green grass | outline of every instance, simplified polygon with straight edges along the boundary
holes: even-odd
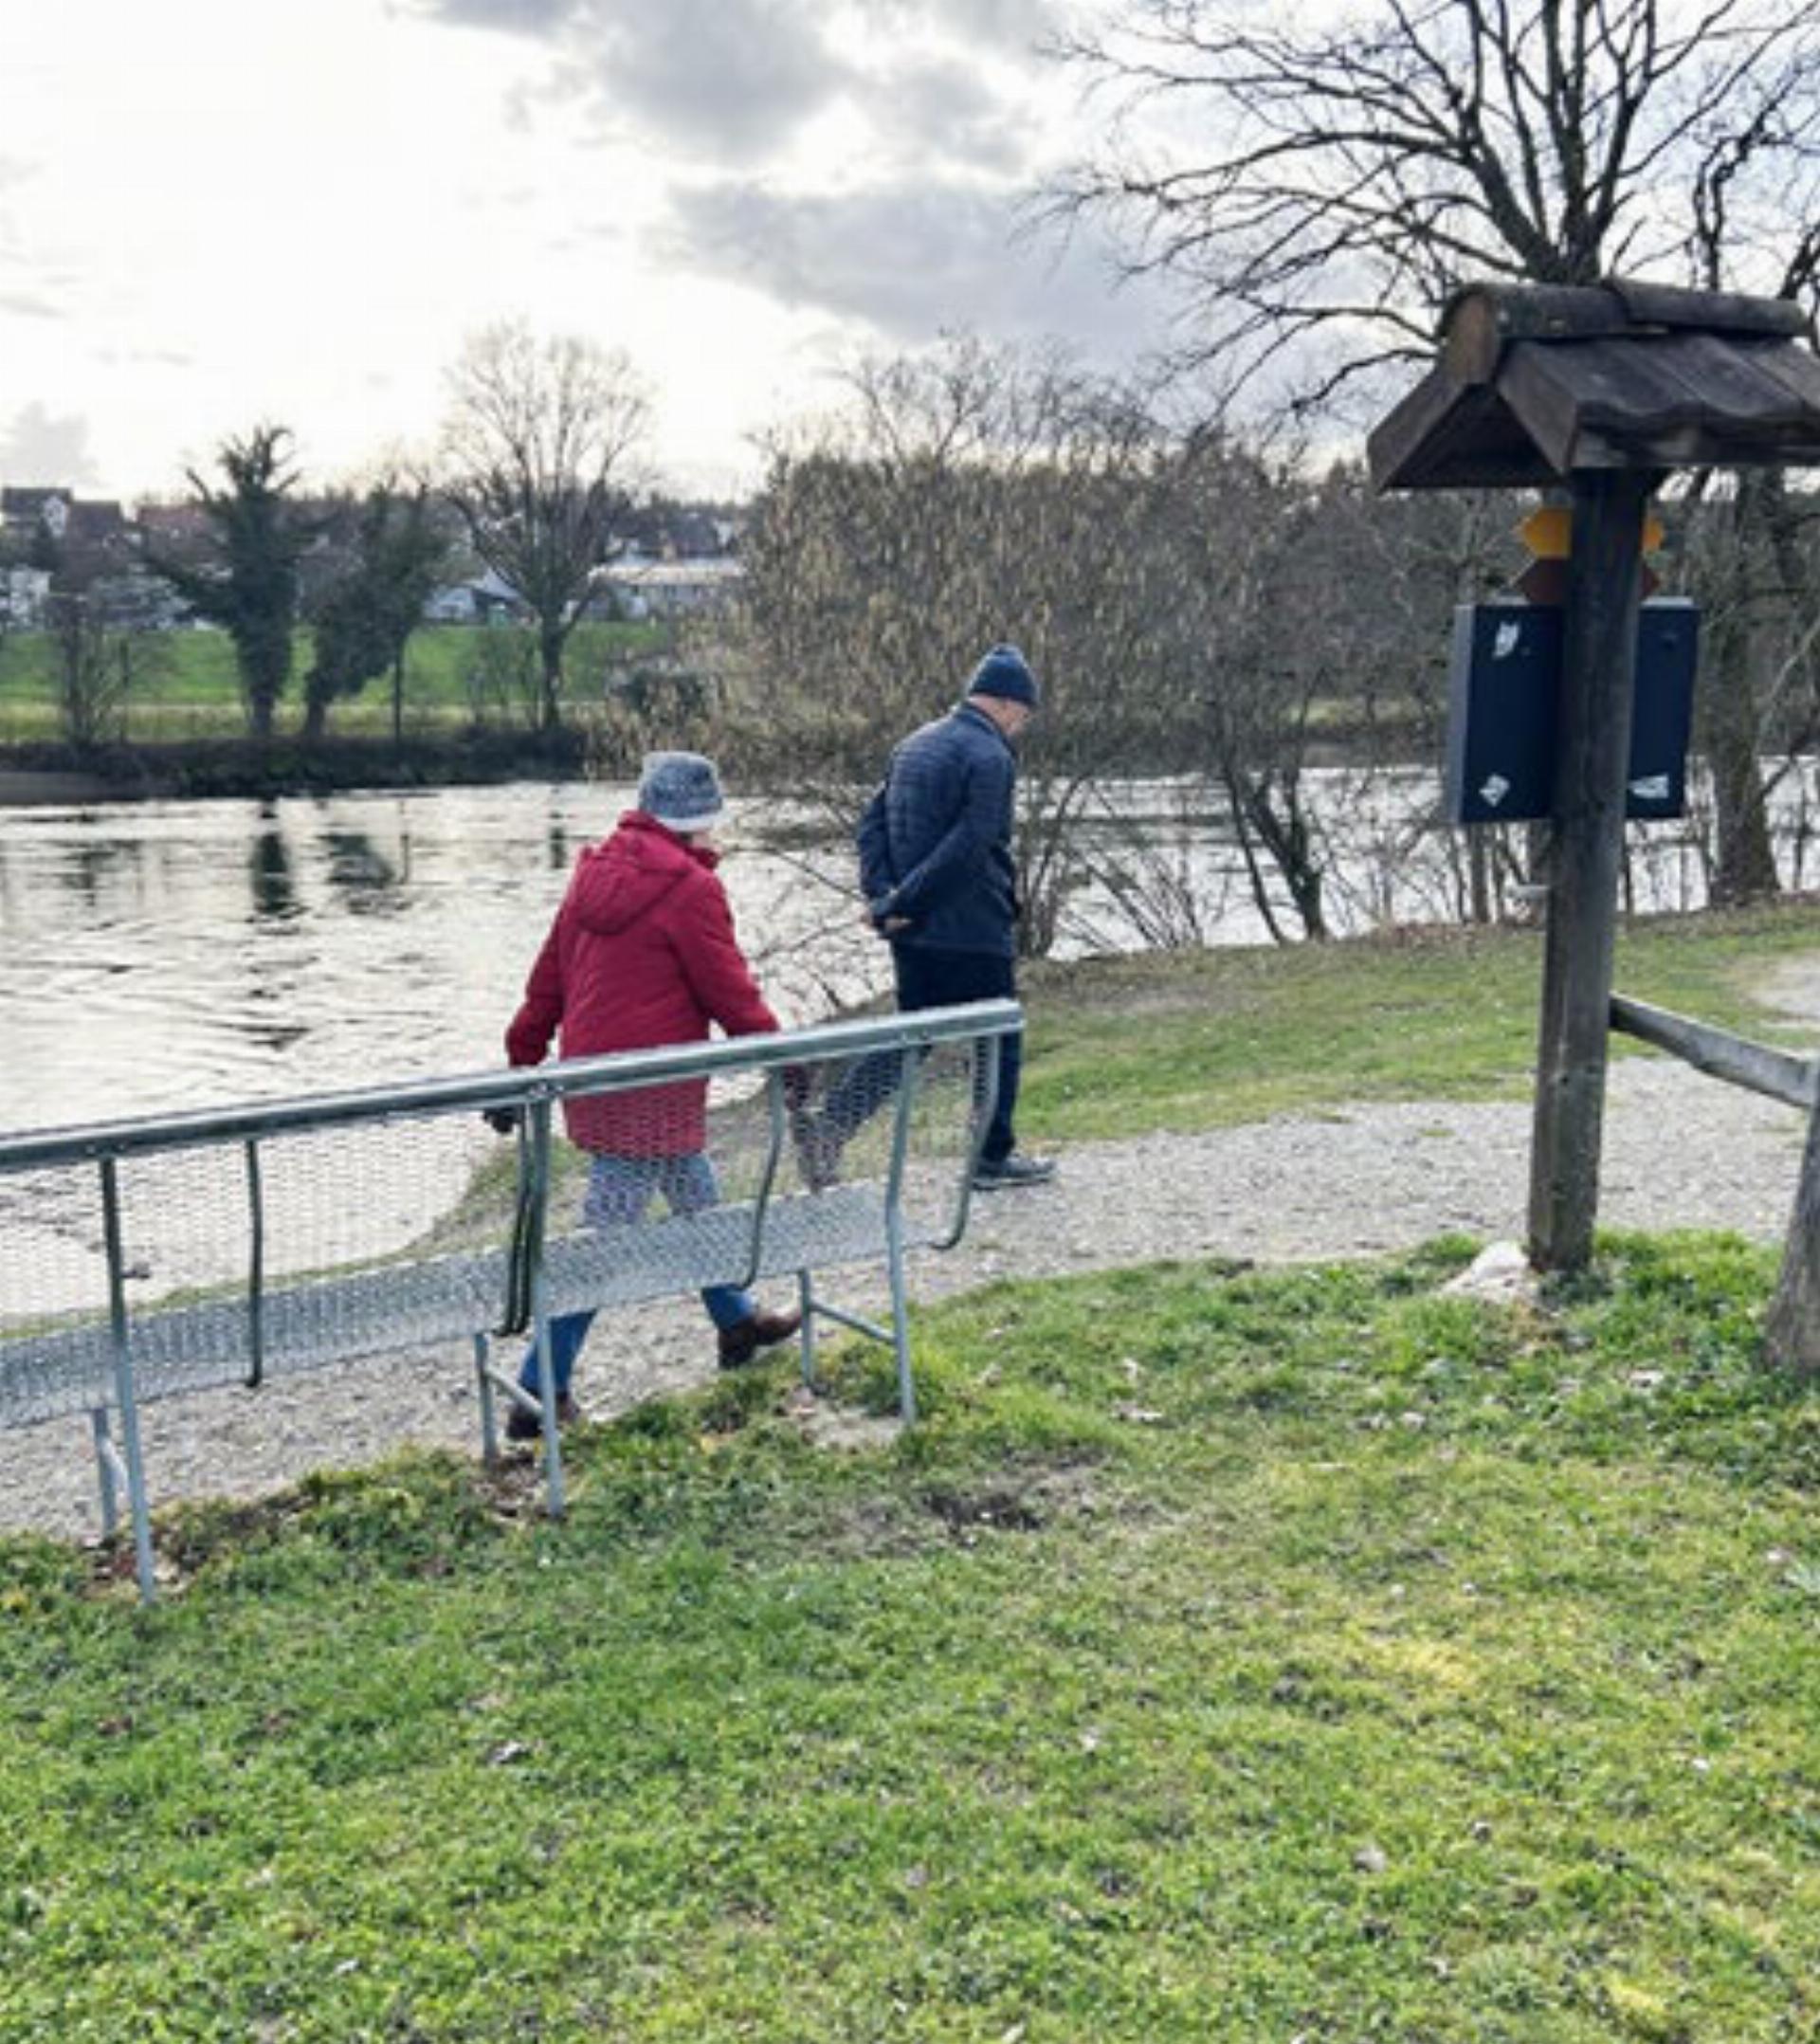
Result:
[[[1027,975],[1024,995],[1031,1018],[1019,1123],[1031,1135],[1060,1141],[1214,1127],[1285,1114],[1328,1111],[1349,1101],[1521,1097],[1532,1085],[1539,997],[1541,938],[1532,931],[1427,932],[1337,944],[1156,954],[1039,967]],[[1807,901],[1744,913],[1641,920],[1620,929],[1616,983],[1623,992],[1772,1041],[1788,1027],[1753,991],[1776,962],[1820,952],[1820,903]],[[1613,1037],[1616,1055],[1633,1055],[1634,1047]]]
[[[182,741],[244,737],[246,725],[231,642],[220,631],[174,631],[150,640],[155,673],[129,703],[125,735],[133,742]],[[406,728],[418,732],[458,729],[472,721],[465,682],[484,628],[428,627],[413,634],[407,651],[405,704]],[[53,741],[62,736],[48,640],[40,633],[10,638],[0,648],[0,742]],[[606,665],[655,649],[663,642],[662,627],[589,623],[576,628],[568,658],[569,705],[576,711],[598,704]],[[330,711],[329,731],[347,736],[390,732],[391,716],[390,678],[372,682],[360,696],[337,703]],[[301,629],[296,635],[292,684],[279,712],[280,728],[288,731],[301,722],[304,678],[312,658],[312,634]]]
[[[1730,1240],[1615,1243],[1595,1278],[1540,1313],[1437,1297],[1460,1245],[1389,1265],[1262,1277],[1188,1267],[993,1290],[927,1314],[918,1327],[927,1423],[894,1445],[841,1453],[810,1446],[783,1407],[783,1366],[575,1436],[571,1522],[544,1525],[525,1469],[493,1484],[456,1459],[416,1456],[261,1506],[178,1512],[160,1534],[175,1594],[143,1615],[118,1563],[44,1542],[0,1545],[0,2036],[9,2039],[1009,2039],[1794,2044],[1820,2017],[1820,1690],[1817,1410],[1755,1366],[1769,1258]],[[835,1367],[848,1400],[885,1402],[883,1364],[849,1347]]]

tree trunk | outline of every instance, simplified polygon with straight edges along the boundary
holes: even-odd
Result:
[[[565,633],[545,627],[539,630],[539,653],[541,671],[540,710],[541,728],[546,731],[554,731],[559,725],[563,673],[562,661]]]
[[[1715,905],[1733,905],[1776,894],[1779,886],[1759,758],[1765,742],[1760,666],[1774,615],[1763,586],[1775,504],[1771,480],[1748,471],[1739,474],[1734,514],[1731,569],[1722,615],[1714,633],[1701,698],[1701,739],[1712,781],[1716,840],[1711,897]]]

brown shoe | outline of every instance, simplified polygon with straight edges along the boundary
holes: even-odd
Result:
[[[540,1417],[514,1402],[507,1416],[506,1436],[511,1442],[531,1442],[541,1438],[542,1429]],[[580,1409],[572,1395],[564,1394],[558,1396],[556,1410],[558,1427],[566,1427],[577,1423],[581,1416]]]
[[[797,1333],[801,1325],[800,1311],[772,1312],[762,1310],[719,1332],[719,1359],[721,1369],[737,1368],[753,1360],[759,1351],[787,1341]]]

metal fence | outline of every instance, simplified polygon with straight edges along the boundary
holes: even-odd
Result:
[[[485,1454],[495,1456],[500,1397],[539,1419],[551,1511],[562,1511],[562,1472],[550,1364],[549,1323],[558,1316],[699,1288],[793,1276],[803,1312],[802,1368],[812,1382],[818,1323],[846,1324],[894,1346],[902,1414],[916,1412],[902,1283],[906,1249],[953,1246],[964,1232],[973,1170],[996,1086],[998,1039],[1022,1026],[1017,1005],[1000,1001],[679,1048],[0,1139],[0,1426],[89,1414],[98,1456],[104,1527],[115,1529],[124,1491],[148,1597],[153,1570],[136,1411],[144,1401],[446,1343],[472,1343]],[[887,1267],[891,1323],[881,1326],[819,1296],[814,1271],[871,1262]],[[533,1345],[535,1391],[494,1363],[493,1341],[525,1334]]]

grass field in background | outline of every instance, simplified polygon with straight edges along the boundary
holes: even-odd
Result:
[[[893,1444],[838,1453],[808,1444],[785,1407],[785,1364],[574,1436],[570,1522],[542,1524],[526,1465],[499,1481],[440,1455],[313,1482],[270,1506],[178,1512],[161,1537],[181,1586],[148,1615],[84,1553],[39,1542],[0,1544],[0,2037],[109,2040],[938,2039],[944,2044],[1395,2039],[1400,2044],[1793,2044],[1820,2017],[1817,1411],[1756,1372],[1753,1345],[1771,1259],[1731,1241],[1613,1244],[1596,1279],[1543,1312],[1435,1296],[1465,1252],[1450,1245],[1384,1266],[1268,1276],[1192,1266],[995,1289],[919,1316],[925,1424]],[[847,1402],[888,1404],[884,1363],[848,1346],[834,1366]]]
[[[246,725],[231,642],[224,631],[179,630],[147,636],[138,645],[148,666],[145,685],[129,702],[125,733],[130,743],[174,742],[243,737]],[[489,628],[427,627],[412,635],[406,657],[405,721],[407,729],[420,732],[460,729],[473,720],[466,679],[489,635]],[[62,737],[49,643],[42,634],[12,636],[0,645],[0,742],[55,741]],[[573,708],[597,707],[608,666],[653,652],[665,641],[661,626],[589,623],[576,628],[566,663]],[[352,736],[391,731],[391,678],[370,682],[362,695],[334,704],[329,719],[330,733]],[[279,710],[280,731],[293,731],[302,721],[303,682],[312,659],[311,633],[300,629],[296,635],[292,681]],[[487,710],[488,721],[499,722],[506,714],[496,703]]]
[[[1023,976],[1030,1024],[1019,1122],[1035,1140],[1065,1141],[1209,1128],[1294,1112],[1319,1112],[1356,1099],[1518,1098],[1531,1087],[1539,1000],[1540,933],[1504,928],[1402,933],[1345,943],[1156,953],[1038,966]],[[1620,928],[1616,983],[1622,992],[1773,1041],[1791,1027],[1753,991],[1779,961],[1820,955],[1820,903],[1809,900],[1754,911],[1648,919]],[[1632,1054],[1623,1038],[1612,1038],[1617,1055]]]

